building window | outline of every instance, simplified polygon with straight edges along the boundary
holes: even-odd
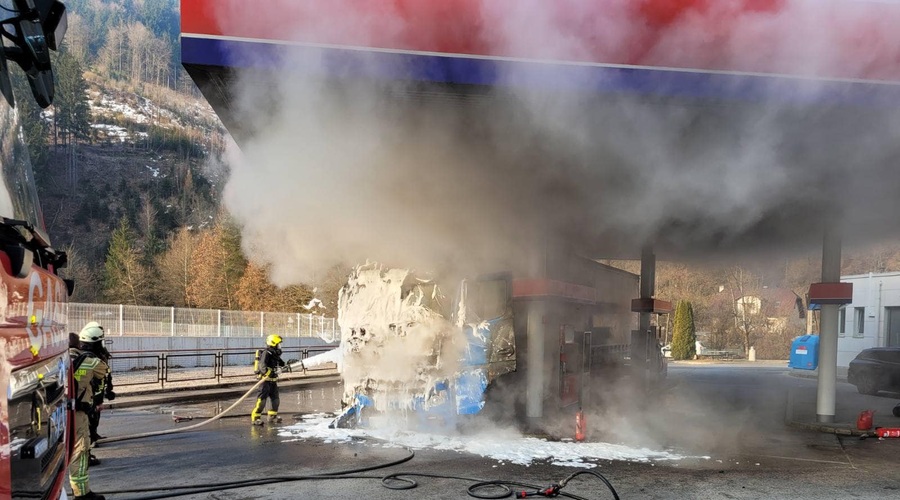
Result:
[[[864,333],[865,309],[864,307],[855,307],[854,310],[854,328],[853,333],[854,337],[863,337]]]
[[[846,332],[846,310],[844,306],[839,309],[839,336],[844,336]]]

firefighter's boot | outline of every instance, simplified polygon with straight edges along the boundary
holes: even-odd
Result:
[[[260,426],[264,425],[264,422],[258,417],[251,420],[252,425],[256,426]]]
[[[268,421],[271,423],[280,423],[282,422],[282,418],[275,413],[270,411],[268,414]]]

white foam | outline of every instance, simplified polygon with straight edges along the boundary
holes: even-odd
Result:
[[[529,466],[536,461],[548,461],[554,465],[569,467],[592,468],[598,466],[597,462],[606,460],[644,462],[709,457],[688,457],[670,452],[610,443],[562,441],[550,441],[546,439],[523,436],[515,431],[493,429],[489,432],[463,435],[442,435],[392,428],[375,427],[366,429],[328,429],[333,416],[319,414],[309,416],[299,423],[282,429],[278,434],[292,441],[307,440],[322,440],[328,443],[340,443],[361,440],[373,446],[404,447],[415,449],[429,449],[470,453],[502,462]]]

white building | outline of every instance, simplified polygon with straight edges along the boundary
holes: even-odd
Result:
[[[853,283],[853,302],[841,308],[839,315],[839,333],[837,366],[846,369],[850,362],[861,350],[872,347],[893,346],[900,346],[900,272],[889,272],[845,276],[841,277],[841,282]]]

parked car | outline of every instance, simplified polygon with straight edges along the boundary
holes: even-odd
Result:
[[[900,391],[900,347],[880,347],[866,349],[861,352],[850,362],[848,372],[848,382],[856,386],[860,393],[873,395],[883,390],[888,391]]]

